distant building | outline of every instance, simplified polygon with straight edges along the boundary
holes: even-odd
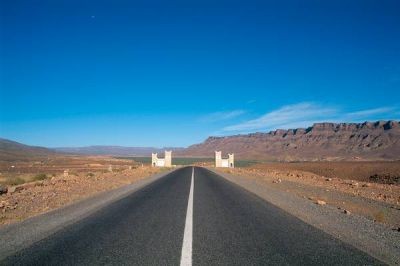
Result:
[[[215,151],[215,167],[221,167],[234,168],[234,154],[228,154],[228,158],[222,158],[222,152],[220,151]]]
[[[152,166],[155,167],[171,167],[172,165],[172,151],[165,151],[165,155],[164,158],[158,158],[158,154],[156,153],[152,153]]]

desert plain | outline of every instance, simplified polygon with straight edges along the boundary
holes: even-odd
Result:
[[[386,224],[394,230],[400,230],[400,161],[355,161],[319,162],[254,162],[238,161],[241,166],[233,169],[220,169],[219,171],[240,176],[257,181],[261,186],[271,186],[285,193],[289,193],[298,197],[307,199],[316,204],[333,206],[342,211],[344,215],[361,215],[377,223]],[[19,161],[0,161],[0,183],[3,191],[0,197],[0,224],[4,225],[19,221],[59,208],[105,191],[117,188],[137,181],[168,169],[164,168],[155,168],[141,158],[131,158],[121,159],[109,156],[56,155],[43,158],[36,158]],[[213,164],[209,158],[190,158],[188,163],[212,168]]]

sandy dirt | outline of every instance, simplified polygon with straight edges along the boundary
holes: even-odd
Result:
[[[21,184],[25,182],[34,181],[37,175],[46,175],[50,177],[63,173],[66,169],[69,173],[74,174],[94,172],[108,172],[110,168],[114,171],[121,171],[130,167],[135,168],[140,166],[143,164],[128,160],[116,159],[103,156],[53,156],[45,159],[26,161],[17,161],[13,162],[5,161],[0,161],[0,184],[9,185],[14,185]]]
[[[301,163],[267,163],[254,165],[245,168],[223,169],[222,171],[261,181],[266,185],[273,186],[281,190],[323,205],[327,204],[339,208],[345,212],[359,214],[377,222],[384,223],[396,228],[400,227],[400,187],[394,177],[388,182],[385,176],[395,177],[400,175],[400,167],[399,162],[303,162]],[[6,224],[22,220],[66,205],[101,192],[129,184],[163,170],[157,169],[128,160],[123,160],[104,157],[79,157],[56,157],[41,161],[6,163],[0,163],[0,184],[8,187],[8,193],[0,194],[0,224]],[[36,176],[45,173],[45,180],[34,181]],[[13,181],[20,180],[26,184],[12,184]],[[64,170],[68,170],[68,176],[64,175]],[[384,178],[371,178],[371,176],[376,176]]]
[[[275,170],[285,171],[289,170],[310,172],[320,176],[324,176],[330,178],[336,178],[349,179],[367,182],[391,184],[396,184],[400,185],[400,161],[371,161],[367,162],[353,161],[344,161],[342,162],[308,162],[286,163],[266,163],[253,166],[254,169]]]
[[[16,222],[72,203],[91,196],[101,192],[117,188],[137,181],[150,176],[164,170],[159,168],[153,168],[149,166],[135,165],[132,166],[132,161],[115,160],[113,166],[109,170],[110,160],[104,161],[104,159],[98,160],[82,160],[78,163],[79,160],[75,161],[75,168],[69,163],[68,167],[69,169],[68,174],[64,174],[65,165],[55,164],[49,168],[58,168],[52,174],[48,174],[49,177],[43,180],[35,181],[17,185],[7,185],[8,192],[0,195],[0,225]],[[34,172],[38,171],[47,173],[50,171],[36,167]],[[20,170],[22,175],[31,175],[28,170]],[[92,166],[87,166],[89,161]]]
[[[367,182],[351,179],[339,178],[331,172],[331,177],[315,174],[316,170],[324,172],[324,169],[317,169],[317,164],[313,164],[314,172],[297,170],[294,164],[288,163],[286,169],[284,163],[280,163],[262,164],[246,168],[224,169],[218,170],[228,173],[241,176],[259,181],[267,186],[273,186],[281,190],[286,193],[290,193],[309,200],[321,205],[327,204],[342,209],[344,213],[361,215],[375,221],[389,225],[396,229],[400,228],[400,186],[391,184],[383,184]],[[301,163],[300,167],[305,167]]]

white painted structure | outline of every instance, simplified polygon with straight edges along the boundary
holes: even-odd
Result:
[[[152,167],[171,167],[172,165],[172,151],[165,151],[165,155],[164,158],[158,158],[158,154],[156,153],[152,153]]]
[[[228,158],[222,158],[222,152],[220,151],[215,151],[215,167],[235,168],[234,167],[234,154],[228,154]]]

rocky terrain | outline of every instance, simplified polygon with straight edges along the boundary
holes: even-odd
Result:
[[[386,224],[395,230],[400,230],[400,186],[392,184],[381,184],[369,182],[366,180],[362,181],[350,179],[346,176],[337,175],[334,177],[325,176],[293,167],[284,168],[282,164],[263,164],[245,168],[225,169],[220,168],[218,171],[244,177],[250,180],[255,180],[260,187],[266,186],[300,198],[306,199],[320,206],[328,205],[340,209],[344,215],[358,214],[376,222]]]
[[[317,123],[308,128],[303,128],[283,130],[280,129],[266,133],[255,133],[244,135],[238,135],[222,137],[210,137],[202,143],[191,146],[179,153],[179,155],[194,156],[212,156],[214,150],[221,150],[227,153],[235,153],[236,158],[245,159],[253,159],[275,161],[298,161],[331,160],[393,160],[400,159],[400,122],[396,121],[378,121],[376,122],[352,123]]]
[[[55,209],[96,194],[100,192],[112,189],[135,182],[163,170],[159,168],[154,168],[132,160],[126,160],[103,156],[88,156],[68,155],[55,153],[44,148],[37,148],[11,142],[9,147],[17,147],[18,152],[11,156],[7,154],[6,160],[0,160],[0,225],[19,221]],[[18,156],[22,151],[30,156]],[[17,160],[8,160],[17,156]]]
[[[267,163],[257,164],[251,166],[252,169],[286,171],[300,171],[307,172],[328,178],[337,178],[360,181],[373,183],[377,183],[393,185],[400,185],[400,161],[354,161],[350,162],[346,161],[334,162],[294,162],[290,163],[284,162]]]
[[[153,168],[149,166],[138,166],[124,165],[120,164],[112,169],[102,169],[93,163],[93,169],[89,170],[60,171],[58,174],[49,175],[45,175],[42,180],[33,181],[17,185],[0,185],[0,225],[7,224],[23,220],[30,217],[53,210],[94,195],[101,192],[117,188],[137,181],[164,170],[160,168]]]

